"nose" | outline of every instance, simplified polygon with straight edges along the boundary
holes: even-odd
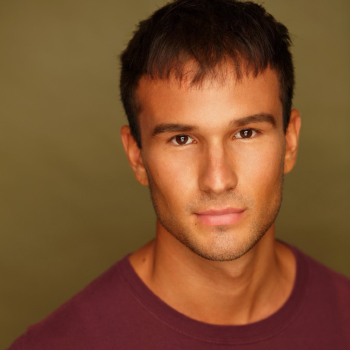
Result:
[[[209,194],[214,194],[218,195],[235,188],[237,184],[237,176],[235,169],[233,155],[222,145],[216,145],[207,148],[205,156],[202,159],[199,178],[199,188],[203,191]]]

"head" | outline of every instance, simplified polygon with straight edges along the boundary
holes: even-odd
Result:
[[[289,50],[290,42],[288,31],[260,6],[253,3],[224,0],[179,0],[170,3],[157,11],[148,19],[142,22],[122,55],[121,96],[130,125],[122,130],[123,143],[133,170],[139,182],[150,187],[152,199],[160,227],[198,255],[207,259],[220,261],[237,259],[251,249],[272,226],[278,213],[282,198],[283,175],[294,167],[300,123],[299,115],[291,110],[294,82],[293,64]]]

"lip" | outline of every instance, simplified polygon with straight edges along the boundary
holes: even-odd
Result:
[[[246,209],[234,208],[225,208],[223,209],[211,209],[195,213],[198,219],[204,224],[210,226],[219,226],[232,225],[238,222],[241,218],[245,210]]]

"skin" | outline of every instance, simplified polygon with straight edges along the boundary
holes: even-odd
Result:
[[[152,292],[174,309],[187,316],[206,323],[225,325],[243,325],[261,320],[276,312],[287,300],[293,287],[296,267],[293,254],[287,246],[275,240],[275,221],[282,199],[283,176],[295,166],[301,122],[298,110],[292,110],[287,133],[283,133],[282,106],[279,96],[280,89],[276,73],[269,68],[256,77],[249,73],[239,80],[235,79],[234,71],[228,67],[229,73],[224,81],[205,80],[202,85],[191,87],[186,80],[179,82],[173,76],[168,80],[155,80],[145,77],[141,78],[137,92],[141,107],[139,117],[143,149],[139,149],[127,125],[121,129],[122,142],[130,164],[138,182],[150,188],[153,204],[157,215],[156,238],[131,255],[129,259],[135,271]],[[224,209],[230,207],[242,210],[235,222],[217,225],[204,222],[199,214],[208,209]]]

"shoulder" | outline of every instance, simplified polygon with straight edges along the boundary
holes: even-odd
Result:
[[[350,293],[350,279],[344,275],[322,264],[306,254],[299,251],[299,253],[305,261],[308,267],[309,272],[309,276],[312,282],[319,287],[324,288],[328,287],[341,294],[346,293],[344,294]]]
[[[320,263],[309,256],[299,251],[298,250],[299,259],[301,262],[302,267],[306,269],[307,281],[307,293],[309,302],[323,310],[329,312],[329,314],[337,315],[343,319],[350,323],[350,279],[347,277]]]
[[[126,258],[115,264],[86,287],[61,306],[46,318],[42,321],[29,327],[24,335],[15,341],[8,350],[31,349],[39,350],[44,349],[56,350],[57,349],[76,349],[77,344],[81,345],[83,339],[84,349],[93,349],[94,345],[95,339],[100,339],[100,332],[110,329],[111,319],[122,319],[125,312],[123,305],[130,305],[130,296],[123,282],[123,277],[122,266]],[[112,324],[116,327],[116,322]]]

